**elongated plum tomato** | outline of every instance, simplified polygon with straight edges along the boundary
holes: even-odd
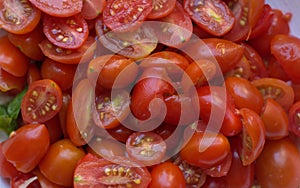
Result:
[[[116,156],[112,158],[116,163],[109,161],[105,159],[101,159],[89,153],[79,161],[74,173],[74,188],[84,188],[88,186],[93,187],[123,187],[144,188],[148,186],[151,180],[151,175],[147,168],[142,167],[138,167],[136,163],[130,159],[125,157],[120,157]]]
[[[28,0],[21,1],[1,0],[0,3],[0,27],[11,33],[18,34],[25,34],[31,32],[38,24],[40,20],[41,16],[41,11],[30,3]]]
[[[180,157],[184,160],[190,164],[203,168],[209,168],[217,165],[221,163],[227,157],[230,152],[230,145],[228,140],[224,135],[220,133],[205,132],[197,132],[197,130],[188,142],[180,152]]]
[[[33,5],[42,11],[49,15],[57,17],[69,17],[74,15],[80,13],[81,10],[83,5],[83,1],[81,0],[63,1],[43,0],[29,0]]]
[[[34,123],[38,122],[40,123],[45,122],[49,120],[55,116],[59,111],[62,105],[62,92],[59,86],[53,81],[49,79],[42,79],[44,80],[39,80],[32,83],[29,87],[27,92],[23,98],[21,106],[21,111],[23,119],[26,122]]]
[[[15,166],[18,171],[25,173],[29,172],[35,168],[40,162],[46,153],[49,147],[50,142],[49,133],[45,125],[43,124],[30,124],[21,127],[15,132],[13,132],[9,138],[3,145],[2,151],[6,159]]]

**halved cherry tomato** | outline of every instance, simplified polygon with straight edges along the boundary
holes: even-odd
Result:
[[[21,106],[21,110],[22,116],[24,121],[30,123],[37,122],[42,123],[47,121],[54,117],[59,111],[62,105],[62,92],[60,88],[54,81],[48,79],[39,80],[34,82],[30,85],[26,94],[24,95]]]
[[[9,178],[13,177],[19,173],[14,165],[8,161],[7,160],[5,156],[4,155],[3,150],[2,152],[3,145],[5,141],[4,141],[0,143],[0,176],[5,178]]]
[[[251,75],[252,75],[251,70],[250,64],[247,58],[243,55],[239,62],[230,70],[227,73],[226,71],[225,77],[229,77],[231,76],[238,77],[242,78],[249,79]]]
[[[107,132],[115,139],[123,143],[125,143],[128,138],[133,132],[134,131],[126,127],[121,124],[122,125],[117,126],[116,128],[108,129]],[[102,131],[103,131],[101,127],[100,134],[100,136]],[[126,119],[125,121],[127,121]],[[97,132],[96,133],[97,135]]]
[[[154,167],[151,171],[152,180],[148,187],[151,188],[156,188],[160,187],[167,188],[175,188],[173,187],[180,188],[185,188],[186,186],[185,178],[184,177],[182,172],[178,166],[170,162],[164,162]]]
[[[288,133],[289,125],[289,120],[285,110],[283,108],[280,104],[271,98],[267,98],[261,114],[261,119],[263,120],[265,129],[266,129],[266,139],[272,140],[276,139],[280,139],[284,137],[288,136],[289,132]]]
[[[61,127],[59,117],[57,114],[56,116],[55,116],[49,120],[44,123],[48,130],[50,138],[50,144],[51,144],[61,139],[62,137],[63,136]]]
[[[57,17],[69,17],[74,15],[80,12],[82,8],[83,2],[82,0],[62,1],[42,0],[28,0],[39,9],[49,15]]]
[[[152,8],[152,0],[138,0],[134,1],[128,0],[108,0],[106,5],[103,11],[103,18],[104,22],[109,28],[115,32],[122,32],[129,31],[135,29],[146,19],[147,15],[151,12]]]
[[[60,87],[63,91],[64,91],[71,88],[73,84],[73,81],[77,66],[75,65],[69,64],[65,64],[57,62],[48,58],[47,58],[43,61],[40,72],[43,79],[50,79],[56,82]]]
[[[76,49],[82,46],[85,41],[87,40],[89,33],[88,27],[87,23],[81,15],[71,16],[73,17],[62,18],[58,18],[50,16],[44,15],[43,20],[43,30],[46,36],[50,42],[59,47],[69,49]]]
[[[281,105],[282,105],[285,110],[287,110],[290,108],[294,101],[294,92],[291,86],[290,86],[285,82],[281,80],[274,78],[263,78],[252,81],[252,83],[255,87],[256,86],[263,96],[265,100],[267,98],[272,98],[276,101]]]
[[[80,14],[82,15],[84,19],[89,20],[95,19],[100,14],[101,14],[106,4],[106,0],[83,0],[83,6]]]
[[[300,83],[300,77],[298,73],[299,73],[300,69],[300,39],[289,35],[285,35],[281,34],[282,35],[276,35],[272,38],[271,43],[271,54],[273,54],[280,64],[285,72],[290,77],[292,81],[296,83]]]
[[[270,57],[265,59],[267,65],[268,77],[275,78],[279,79],[283,81],[287,81],[286,82],[290,80],[289,76],[286,73],[283,69],[279,62],[278,62],[274,56],[270,56]]]
[[[124,187],[129,186],[133,188],[144,188],[148,186],[151,180],[151,175],[147,168],[137,166],[135,162],[128,158],[124,157],[118,157],[116,156],[112,158],[112,162],[105,159],[100,159],[92,154],[88,154],[80,160],[75,170],[74,177],[74,188],[84,188],[88,186],[95,187],[103,187],[116,186]]]
[[[191,17],[196,24],[203,29],[209,33],[215,36],[222,36],[229,32],[233,26],[235,21],[234,15],[232,13],[228,7],[223,1],[219,0],[211,0],[201,1],[189,0],[185,0],[184,3],[184,8]]]
[[[29,0],[20,1],[2,0],[0,2],[0,27],[8,31],[9,32],[16,34],[25,34],[31,32],[38,24],[40,20],[41,16],[41,11],[30,3]]]
[[[230,145],[228,140],[224,135],[220,133],[204,132],[200,131],[199,133],[197,130],[188,142],[182,149],[180,152],[180,157],[188,163],[192,165],[194,165],[201,168],[210,168],[219,164],[223,162],[230,152]]]
[[[32,85],[30,84],[41,79],[42,78],[41,75],[40,71],[36,63],[31,63],[29,66],[29,68],[27,74],[27,84],[30,85]]]
[[[82,148],[79,148],[74,145],[69,139],[63,139],[56,142],[49,147],[49,149],[44,157],[39,164],[39,168],[42,174],[48,179],[52,182],[57,184],[60,185],[68,187],[73,185],[73,177],[76,166],[78,162],[85,154]]]
[[[83,44],[80,48],[71,50],[72,49],[67,49],[61,48],[52,44],[49,40],[46,39],[42,41],[39,45],[42,51],[45,55],[46,56],[55,61],[67,64],[77,64],[81,62],[85,62],[90,60],[92,57],[96,48],[95,41],[96,40],[92,37],[88,37],[87,41]]]
[[[300,101],[299,101],[295,103],[291,106],[291,107],[289,111],[289,130],[291,130],[295,135],[300,136]]]
[[[126,142],[126,149],[129,156],[134,159],[140,162],[146,166],[150,166],[158,164],[164,159],[167,147],[167,146],[162,137],[155,133],[151,132],[137,132],[130,135]]]
[[[50,143],[49,132],[44,124],[31,124],[23,126],[14,132],[12,132],[8,140],[4,143],[2,147],[2,151],[6,159],[15,166],[18,171],[25,173],[27,173],[34,169],[40,162],[46,153],[49,147]]]
[[[232,153],[230,152],[226,158],[219,164],[215,166],[205,169],[204,170],[204,174],[205,172],[208,176],[215,177],[223,177],[227,176],[228,173],[232,163]]]
[[[1,37],[0,38],[0,68],[4,70],[12,75],[17,77],[21,77],[25,75],[28,69],[29,64],[30,60],[24,55],[20,52],[18,48],[13,45],[9,40],[7,36],[3,36]]]
[[[10,92],[11,94],[15,94],[20,92],[24,89],[26,82],[26,77],[16,77],[8,73],[0,67],[0,91],[5,92]]]
[[[150,19],[157,19],[162,18],[166,16],[172,12],[175,7],[176,1],[177,0],[154,0],[152,3],[152,10],[148,16],[147,14],[147,18]]]
[[[92,115],[95,125],[96,125],[101,128],[110,129],[119,126],[121,121],[125,120],[130,111],[129,105],[130,101],[129,94],[126,90],[119,90],[117,91],[113,91],[116,93],[112,94],[109,92],[104,92],[99,95],[96,96],[95,103],[95,108],[92,113],[94,113]],[[105,131],[107,130],[102,130]]]
[[[50,181],[41,173],[39,169],[35,169],[32,173],[37,177],[38,181],[40,184],[41,188],[47,187],[51,188],[49,187],[54,188],[63,188],[65,187],[56,184]]]
[[[11,188],[18,188],[22,187],[31,188],[41,188],[41,186],[38,180],[37,176],[36,176],[31,172],[27,173],[20,173],[10,179],[10,182]]]

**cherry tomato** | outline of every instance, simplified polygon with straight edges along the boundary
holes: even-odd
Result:
[[[225,77],[229,77],[232,76],[237,77],[244,78],[248,80],[252,74],[250,64],[247,58],[246,58],[244,54],[243,56],[240,60],[232,69],[227,72],[226,71]]]
[[[57,17],[69,17],[74,15],[80,12],[82,8],[83,1],[81,0],[63,1],[65,2],[60,1],[44,0],[28,0],[39,9],[49,15]]]
[[[256,86],[257,88],[261,93],[263,95],[264,99],[268,98],[272,98],[281,105],[282,105],[285,110],[287,110],[290,108],[294,101],[294,92],[291,86],[289,85],[285,82],[281,80],[274,78],[262,78],[260,79],[259,79],[252,81],[252,84]]]
[[[148,186],[151,180],[151,175],[147,168],[137,166],[135,162],[128,158],[122,157],[113,157],[111,162],[105,159],[101,159],[91,154],[87,154],[85,157],[80,160],[75,170],[74,177],[74,188],[83,188],[87,186],[96,187],[121,186],[129,186],[133,188],[143,188]]]
[[[281,34],[283,35],[276,35],[272,38],[271,43],[271,52],[275,57],[281,65],[283,69],[293,82],[298,83],[300,83],[300,77],[298,73],[300,70],[300,39],[297,38],[292,36]]]
[[[299,119],[300,115],[300,103],[299,101],[295,103],[294,103],[290,109],[289,112],[289,130],[291,130],[295,135],[300,136],[300,117]]]
[[[224,135],[220,133],[205,132],[197,132],[197,130],[188,142],[183,148],[180,152],[180,157],[188,163],[192,165],[194,165],[201,168],[210,168],[219,164],[227,157],[230,152],[230,145],[228,140]]]
[[[159,164],[164,159],[167,147],[167,146],[162,137],[155,133],[151,132],[137,132],[130,135],[126,142],[126,149],[129,156],[134,159],[138,161],[139,161],[146,166],[151,166],[157,164]]]
[[[110,129],[107,130],[108,133],[115,139],[123,143],[125,143],[128,138],[133,132],[134,131],[126,127],[121,124],[121,125],[118,126],[114,128]],[[102,132],[103,131],[101,127],[100,132]],[[125,122],[127,121],[126,119]],[[97,132],[96,133],[97,135]]]
[[[39,46],[39,44],[45,37],[42,28],[42,24],[39,24],[34,30],[29,33],[21,35],[20,34],[16,34],[8,33],[8,38],[12,44],[13,44],[20,49],[20,51],[26,55],[28,57],[34,60],[40,61],[44,59],[44,55],[41,50]]]
[[[92,57],[95,49],[96,49],[95,40],[93,37],[88,37],[87,41],[79,48],[77,49],[67,49],[61,48],[52,44],[49,40],[46,39],[42,41],[39,45],[43,53],[49,58],[55,61],[60,62],[66,64],[79,64],[79,62],[84,62],[88,61],[93,58]]]
[[[270,187],[274,188],[285,187],[290,187],[290,188],[299,186],[300,180],[300,156],[299,151],[295,145],[287,138],[278,140],[266,142],[263,151],[256,161],[255,168],[255,173],[259,184],[263,187]]]
[[[85,153],[84,153],[83,149],[77,147],[68,139],[63,139],[56,142],[49,147],[49,149],[44,157],[39,164],[39,168],[42,174],[48,179],[52,182],[63,186],[72,186],[73,184],[73,176],[76,166],[76,165],[81,158],[84,157]]]
[[[233,77],[227,77],[225,81],[225,84],[228,92],[231,97],[232,97],[236,107],[239,108],[248,108],[254,111],[258,114],[260,114],[264,101],[263,97],[257,88],[253,85],[247,80],[243,78]]]
[[[0,143],[0,176],[6,178],[10,178],[17,175],[19,173],[14,165],[8,161],[7,160],[2,151],[3,145],[5,141],[4,141]]]
[[[226,183],[224,179],[224,177],[213,177],[207,176],[206,180],[202,187],[200,188],[226,188],[226,184],[224,183]]]
[[[37,177],[31,172],[27,173],[20,173],[10,179],[10,182],[11,188],[18,188],[22,187],[31,188],[41,188],[41,186],[39,182]]]
[[[185,0],[184,3],[184,7],[187,12],[191,17],[196,24],[203,29],[209,33],[215,36],[222,36],[229,32],[233,26],[235,21],[234,15],[232,13],[228,7],[223,1],[219,0],[211,0],[201,1],[189,0]]]
[[[47,187],[52,188],[63,188],[65,187],[56,184],[50,181],[41,173],[39,169],[35,169],[32,173],[37,177],[38,181],[40,184],[41,188]]]
[[[276,78],[286,82],[290,80],[289,76],[286,73],[283,69],[279,62],[277,60],[274,56],[270,56],[270,57],[264,60],[267,62],[267,66],[268,76],[272,78]]]
[[[204,170],[204,174],[205,172],[208,176],[215,177],[222,177],[227,176],[228,173],[232,163],[232,153],[230,152],[227,156],[222,163],[219,164],[215,166],[205,169]]]
[[[87,40],[89,33],[88,26],[86,22],[82,16],[80,15],[64,18],[58,18],[50,16],[45,15],[43,18],[43,30],[48,40],[58,47],[70,49],[76,49],[82,46],[85,41]]]
[[[62,93],[60,87],[53,81],[48,79],[39,80],[34,82],[30,85],[26,94],[24,95],[21,106],[21,111],[24,122],[31,122],[29,123],[37,122],[41,123],[51,119],[53,117],[58,113],[62,105]]]
[[[0,27],[6,30],[11,33],[18,34],[25,34],[31,32],[38,24],[40,20],[41,16],[41,11],[30,3],[28,0],[23,1],[19,1],[1,0],[0,3]]]
[[[120,121],[121,122],[126,119],[126,118],[130,111],[129,104],[130,100],[128,92],[124,90],[120,90],[118,91],[114,91],[115,93],[112,97],[112,94],[108,92],[102,93],[101,94],[96,96],[95,103],[95,108],[92,113],[93,118],[94,122],[98,127],[108,129],[114,128],[120,125]]]
[[[56,82],[60,87],[63,91],[64,91],[71,88],[72,87],[77,66],[76,65],[68,64],[63,64],[55,61],[48,58],[47,58],[43,61],[40,72],[43,79],[50,79]]]
[[[177,0],[164,0],[162,1],[160,0],[156,0],[152,2],[152,11],[147,16],[148,19],[157,19],[162,18],[166,16],[172,12],[175,7],[176,1]]]
[[[50,142],[49,133],[47,129],[44,124],[31,124],[23,126],[14,132],[12,132],[8,140],[4,143],[2,147],[2,151],[6,159],[15,166],[18,171],[25,173],[27,173],[34,169],[40,162],[46,153],[49,147]]]
[[[21,92],[24,88],[26,84],[26,77],[16,77],[10,74],[4,70],[0,67],[0,91],[4,92],[8,92],[12,94],[15,94]]]
[[[34,82],[42,79],[42,77],[39,69],[37,64],[33,63],[32,62],[29,66],[29,68],[27,74],[27,84],[30,85]]]
[[[182,172],[178,166],[170,162],[164,162],[154,167],[151,171],[152,180],[150,184],[149,183],[149,188],[155,188],[159,187],[164,188],[175,188],[173,187],[181,188],[185,188],[186,186],[185,179]]]
[[[288,117],[282,106],[277,102],[271,98],[267,98],[261,114],[261,117],[264,123],[264,126],[266,130],[266,138],[270,140],[271,139],[280,139],[284,137],[288,136],[289,132],[288,133],[289,123]]]
[[[84,0],[83,2],[83,6],[80,14],[82,15],[84,19],[89,20],[96,19],[94,18],[98,17],[100,13],[101,14],[106,4],[106,0]]]
[[[17,77],[21,77],[25,75],[28,69],[29,63],[29,59],[19,51],[20,50],[16,47],[9,41],[7,36],[3,36],[1,37],[0,38],[0,64],[0,68],[4,70],[12,75]]]
[[[49,120],[44,123],[48,130],[50,138],[50,144],[51,144],[61,139],[62,137],[63,136],[61,127],[59,117],[57,114],[56,116],[55,116]]]
[[[103,56],[99,56],[91,61],[90,62],[87,71],[88,78],[93,82],[97,80],[98,85],[107,89],[112,89],[122,88],[127,86],[133,82],[137,76],[138,72],[138,67],[134,60],[118,55],[105,55]]]
[[[123,32],[132,30],[136,28],[145,20],[147,16],[152,10],[152,1],[150,0],[139,0],[135,1],[127,0],[123,1],[117,0],[108,0],[106,5],[103,11],[103,18],[104,22],[111,30],[119,32]],[[132,7],[129,10],[128,7]]]

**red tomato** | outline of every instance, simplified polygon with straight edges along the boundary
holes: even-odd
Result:
[[[146,166],[150,166],[158,164],[164,159],[167,147],[167,146],[162,137],[155,133],[151,132],[137,132],[130,135],[126,142],[126,149],[129,156],[134,159],[140,162]]]
[[[44,59],[45,56],[44,55],[41,50],[39,46],[39,44],[45,37],[45,36],[42,29],[42,24],[39,24],[34,30],[29,33],[21,35],[20,34],[16,34],[8,33],[8,38],[12,44],[13,44],[20,49],[21,53],[22,52],[28,57],[34,60],[40,61]]]
[[[108,0],[106,5],[103,11],[103,18],[104,22],[111,30],[119,32],[123,32],[132,30],[136,28],[146,19],[147,15],[151,12],[152,8],[152,0],[139,0],[135,1],[127,0],[123,1],[117,0]],[[128,7],[132,7],[129,10]]]
[[[230,152],[230,145],[226,137],[223,135],[219,133],[205,132],[197,132],[197,130],[188,142],[183,148],[180,152],[180,157],[188,163],[192,165],[194,165],[201,168],[210,168],[219,164],[227,157]]]
[[[50,144],[51,144],[61,139],[62,137],[63,136],[61,127],[59,117],[57,114],[56,116],[55,116],[49,120],[44,123],[48,130],[50,138]]]
[[[151,180],[151,175],[147,169],[147,168],[137,166],[137,164],[133,161],[128,158],[122,157],[113,157],[111,162],[105,159],[101,159],[88,153],[85,157],[80,160],[75,170],[74,177],[74,188],[98,187],[119,186],[129,186],[133,188],[144,188],[148,186]]]
[[[100,13],[101,14],[106,4],[106,0],[84,0],[83,2],[83,6],[80,14],[82,15],[84,19],[89,20],[96,19],[94,18],[98,17]]]
[[[94,53],[95,48],[96,50],[95,39],[92,37],[88,37],[87,41],[83,44],[80,48],[71,50],[72,49],[67,49],[61,48],[52,44],[49,40],[46,39],[42,41],[39,45],[43,53],[49,58],[55,61],[60,62],[66,64],[79,64],[79,62],[84,62],[88,61],[93,58],[92,57]]]
[[[21,106],[21,111],[24,122],[31,122],[29,123],[37,122],[41,123],[51,119],[53,117],[58,113],[62,105],[62,93],[60,87],[53,81],[48,79],[39,80],[34,82],[30,85],[26,94],[24,95]]]
[[[232,153],[230,152],[224,160],[219,164],[215,166],[205,169],[204,170],[204,174],[205,172],[208,176],[215,177],[222,177],[227,176],[228,173],[232,163]]]
[[[46,36],[50,42],[59,47],[69,49],[76,49],[82,46],[87,39],[89,34],[88,26],[86,22],[82,16],[80,15],[64,18],[58,18],[50,16],[45,15],[43,18],[43,30]]]
[[[10,74],[4,70],[0,67],[0,91],[4,92],[8,92],[14,94],[21,92],[24,88],[26,84],[26,77],[16,77]]]
[[[240,111],[241,116],[241,120],[243,124],[243,129],[241,139],[243,139],[239,141],[240,147],[239,154],[241,158],[243,165],[245,166],[249,165],[255,161],[262,151],[264,147],[265,141],[265,129],[264,124],[262,120],[258,114],[251,110],[246,108],[241,108]]]
[[[162,0],[164,1],[158,0],[156,0],[152,2],[152,10],[148,16],[146,17],[149,19],[157,19],[162,18],[166,16],[172,12],[175,7],[176,1],[177,0]]]
[[[129,113],[130,111],[129,105],[130,101],[129,94],[127,91],[123,90],[117,90],[119,91],[114,91],[114,95],[108,92],[104,92],[99,95],[96,96],[95,103],[95,108],[92,113],[94,113],[92,115],[94,122],[98,127],[108,129],[114,128],[120,125],[120,122],[124,121]]]
[[[176,2],[175,8],[173,10],[170,14],[158,20],[160,22],[167,22],[165,23],[159,23],[153,26],[155,27],[154,33],[155,32],[156,34],[157,39],[158,37],[159,42],[170,47],[175,47],[175,48],[183,46],[186,42],[190,40],[191,36],[192,36],[193,26],[191,19],[182,6],[179,2]]]
[[[41,68],[41,75],[43,79],[50,79],[56,82],[60,87],[63,91],[64,91],[71,88],[72,87],[77,66],[76,65],[68,64],[63,64],[55,61],[48,58],[46,58],[43,62]]]
[[[8,31],[9,32],[16,34],[23,34],[28,33],[34,29],[38,24],[40,20],[41,16],[41,11],[30,3],[28,0],[23,1],[19,1],[1,0],[0,3],[0,27]]]
[[[80,12],[82,8],[83,1],[81,0],[63,1],[65,2],[60,1],[44,0],[28,0],[39,9],[49,15],[57,17],[69,17],[74,15]]]
[[[235,21],[234,15],[232,13],[228,7],[223,1],[219,0],[209,0],[198,2],[200,1],[190,0],[185,0],[184,3],[184,8],[191,17],[196,24],[203,29],[209,33],[215,36],[222,36],[229,32],[233,26]]]
[[[40,80],[41,80],[42,77],[41,76],[40,70],[39,69],[37,65],[38,64],[32,63],[29,66],[29,68],[27,74],[27,84],[30,85],[34,82]]]
[[[265,59],[267,65],[268,77],[275,78],[279,79],[283,81],[289,81],[290,79],[289,77],[283,69],[279,62],[277,60],[274,56],[270,56],[269,58]]]
[[[244,54],[243,56],[240,60],[232,69],[227,72],[226,72],[225,76],[228,77],[233,76],[242,78],[249,79],[251,75],[252,75],[251,70],[250,64],[248,60],[245,56]]]
[[[276,139],[280,139],[284,137],[288,136],[289,132],[288,133],[289,123],[288,117],[282,106],[277,102],[271,98],[267,98],[261,114],[261,119],[263,120],[265,129],[266,129],[266,138],[270,140]]]
[[[20,52],[18,48],[16,47],[9,41],[7,36],[2,36],[4,37],[0,37],[0,68],[4,70],[14,76],[19,77],[25,76],[26,72],[27,72],[30,60],[24,55]]]
[[[44,124],[29,124],[22,127],[12,133],[8,140],[4,143],[2,147],[2,151],[6,159],[15,166],[18,171],[25,173],[29,172],[35,168],[40,162],[46,153],[49,147],[50,142],[49,133],[47,129]]]
[[[14,165],[8,161],[7,160],[5,156],[4,155],[3,150],[2,152],[3,145],[5,142],[5,141],[0,143],[0,176],[6,178],[10,178],[15,176],[19,173]]]
[[[149,183],[149,188],[159,188],[157,187],[164,188],[175,188],[173,187],[180,188],[185,188],[186,186],[185,178],[184,177],[182,172],[178,166],[170,162],[164,162],[154,167],[151,171],[152,180],[150,184]]]
[[[255,167],[255,173],[258,183],[262,187],[283,188],[281,187],[292,188],[299,186],[300,182],[300,156],[299,151],[295,145],[287,137],[286,139],[282,139],[274,141],[268,141],[265,145],[263,151],[256,161]]]
[[[37,177],[31,172],[27,173],[20,173],[10,179],[10,182],[11,188],[18,188],[22,187],[31,188],[41,188],[41,186],[39,182]]]
[[[300,77],[298,73],[299,73],[300,69],[300,39],[292,36],[281,34],[283,35],[276,35],[272,38],[271,43],[271,52],[279,62],[286,73],[291,79],[292,81],[296,83],[300,83]]]
[[[128,138],[133,132],[134,131],[122,125],[120,125],[115,128],[109,129],[107,131],[113,138],[123,143],[125,143]],[[104,131],[103,130],[101,127],[100,132]],[[127,121],[126,119],[125,121]],[[96,133],[97,135],[97,132]]]
[[[274,78],[263,78],[252,81],[252,84],[257,87],[257,88],[261,93],[263,95],[264,99],[268,98],[272,98],[273,99],[281,105],[286,111],[290,108],[294,101],[294,92],[291,86],[289,85],[285,82],[281,80]]]
[[[292,105],[292,106],[289,111],[289,130],[291,130],[295,135],[300,136],[300,101],[296,102]]]
[[[44,157],[39,164],[39,168],[42,174],[50,181],[59,185],[66,186],[72,186],[73,184],[73,177],[76,166],[78,162],[85,154],[83,150],[84,149],[78,148],[69,140],[67,139],[63,139],[56,142],[49,147],[49,149]]]
[[[50,181],[41,173],[39,169],[35,169],[32,173],[37,177],[38,181],[40,184],[41,188],[47,187],[52,188],[63,188],[65,187],[56,184]]]

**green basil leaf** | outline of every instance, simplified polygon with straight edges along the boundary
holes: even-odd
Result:
[[[27,88],[25,88],[22,92],[17,95],[16,96],[12,101],[8,104],[7,111],[10,117],[15,120],[18,116],[20,112],[21,104],[23,97],[27,91]]]

